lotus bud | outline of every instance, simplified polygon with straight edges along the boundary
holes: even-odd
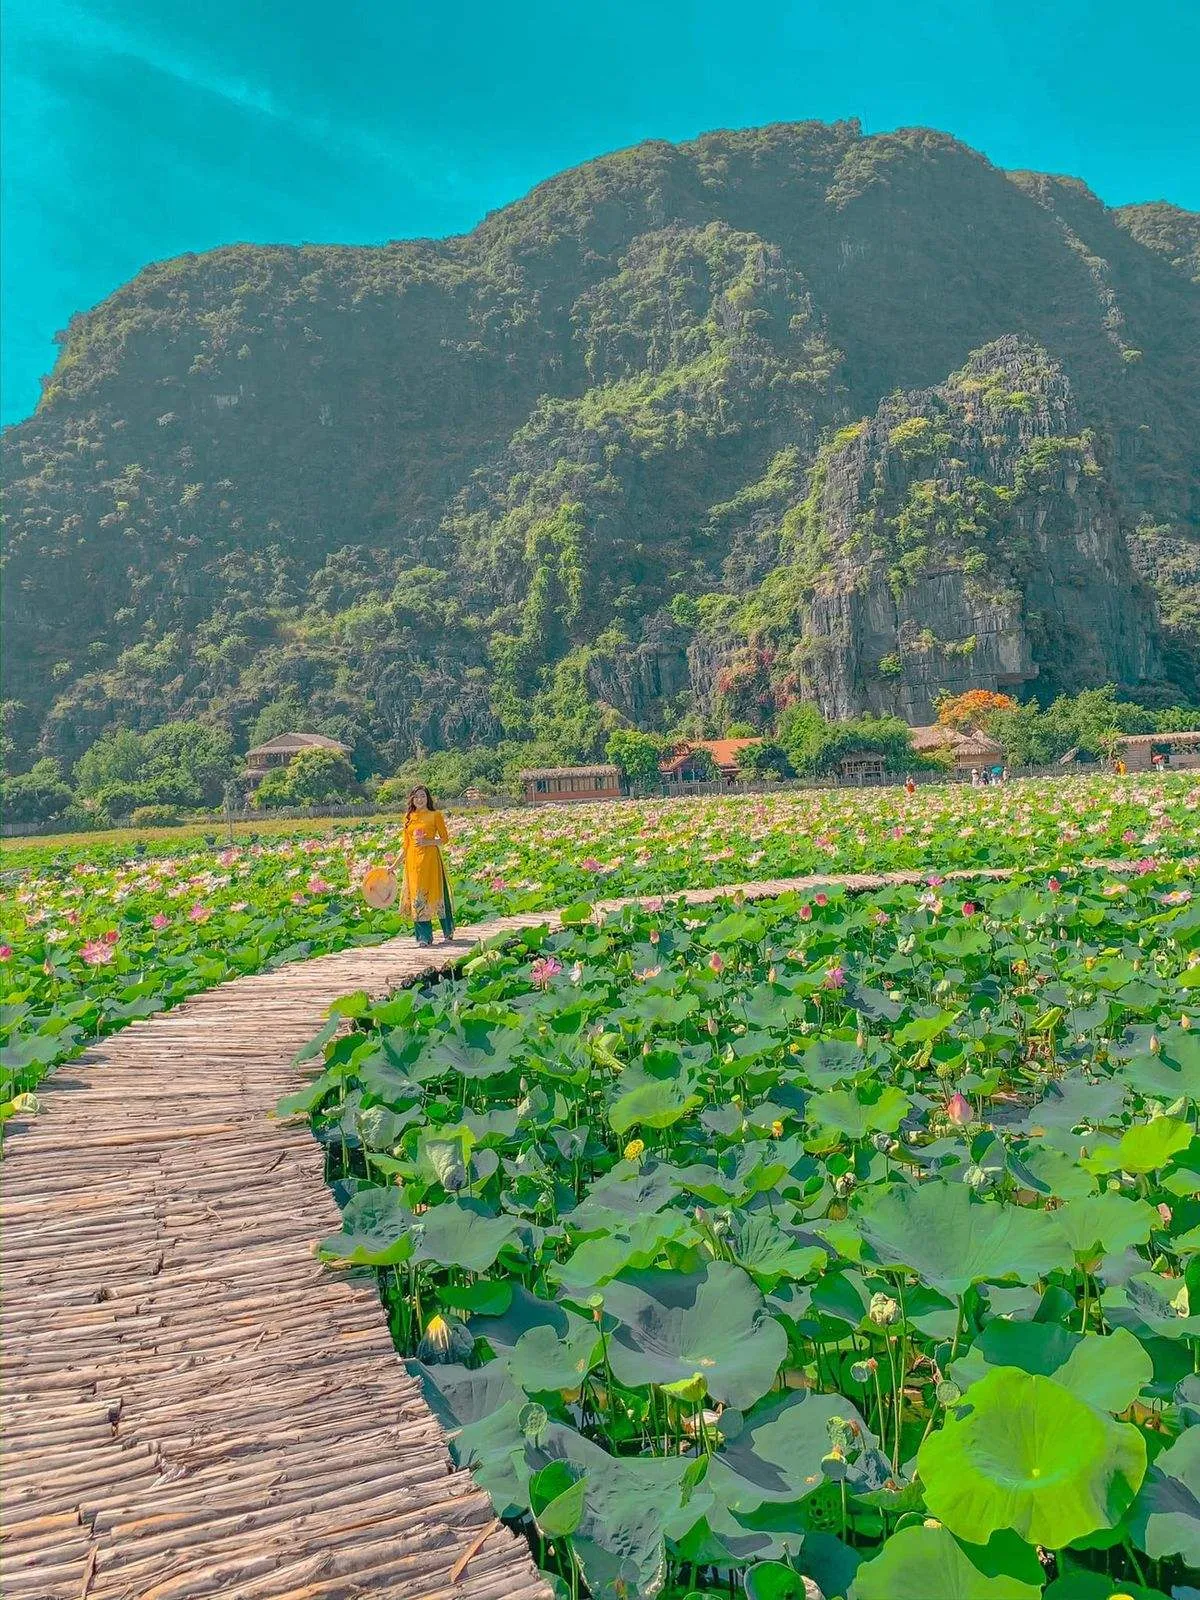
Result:
[[[849,1210],[847,1202],[843,1199],[834,1199],[828,1206],[826,1215],[829,1220],[837,1221],[845,1219]]]
[[[708,964],[711,971],[715,974],[719,974],[724,970],[725,962],[719,951],[715,950],[710,955]]]
[[[857,1032],[855,1042],[858,1049],[865,1049],[867,1042],[867,1036],[860,1026]]]
[[[771,966],[768,972],[767,982],[773,986],[777,980],[777,970],[775,966]]]
[[[836,1177],[833,1184],[835,1192],[840,1198],[844,1198],[852,1192],[857,1185],[857,1180],[853,1172],[846,1172]]]
[[[632,1161],[636,1161],[644,1154],[645,1148],[644,1140],[638,1139],[634,1139],[627,1144],[623,1152],[625,1160]]]
[[[1190,1030],[1192,1026],[1192,1022],[1188,1015],[1185,1014],[1180,1017],[1180,1027],[1184,1030]]]
[[[454,1319],[435,1314],[428,1322],[424,1335],[417,1348],[417,1358],[429,1365],[443,1364],[464,1361],[474,1349],[474,1338],[463,1324]]]
[[[718,1031],[718,1023],[715,1017],[709,1016],[706,1021],[706,1028],[710,1035],[715,1036]]]
[[[1151,1034],[1149,1041],[1149,1052],[1156,1055],[1161,1053],[1161,1042],[1159,1038],[1156,1034]]]
[[[868,1313],[869,1320],[876,1326],[885,1327],[895,1324],[900,1318],[900,1308],[897,1301],[884,1293],[874,1293],[871,1298]]]
[[[964,1127],[973,1120],[973,1110],[969,1101],[960,1092],[956,1092],[947,1103],[946,1114],[949,1120],[957,1127]]]
[[[1164,1203],[1158,1203],[1157,1210],[1164,1226],[1169,1226],[1172,1220],[1173,1215],[1172,1208]]]

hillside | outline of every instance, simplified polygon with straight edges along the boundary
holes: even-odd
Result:
[[[970,683],[1051,692],[1111,679],[1131,689],[1196,697],[1200,604],[1200,296],[1196,278],[1197,217],[1162,204],[1107,210],[1078,180],[1002,171],[950,137],[921,129],[870,137],[846,122],[715,133],[683,146],[649,142],[553,178],[464,237],[367,248],[235,246],[150,267],[94,311],[73,319],[35,417],[5,433],[4,654],[18,764],[39,749],[73,761],[105,727],[202,713],[245,733],[290,718],[349,735],[365,759],[393,766],[418,749],[517,735],[581,754],[617,713],[659,727],[694,711],[761,718],[793,696],[815,697],[830,715],[871,708],[927,719],[933,694]]]

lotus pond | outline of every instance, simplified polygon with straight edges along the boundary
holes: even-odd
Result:
[[[576,807],[475,813],[451,818],[450,864],[462,922],[484,915],[558,907],[576,900],[650,893],[807,873],[1023,865],[1042,860],[1055,867],[1097,856],[1179,857],[1200,849],[1200,786],[1183,774],[1140,778],[1080,777],[981,789],[957,786],[859,791],[786,791],[764,796],[609,803]],[[0,917],[0,1119],[16,1110],[45,1073],[98,1037],[230,977],[347,946],[380,941],[402,930],[396,914],[370,912],[355,887],[366,867],[398,850],[398,824],[372,824],[346,829],[206,840],[152,840],[138,850],[97,840],[85,850],[15,844],[0,855],[8,870]]]
[[[347,995],[303,1056],[301,1087],[278,1110],[310,1119],[343,1212],[343,1229],[320,1246],[327,1262],[374,1272],[397,1347],[413,1364],[452,1444],[507,1520],[524,1528],[557,1594],[607,1600],[797,1600],[816,1593],[862,1600],[1191,1600],[1200,1554],[1200,1025],[1200,910],[1185,872],[1141,864],[1126,871],[1088,870],[954,889],[947,883],[698,908],[651,901],[604,917],[575,906],[562,932],[534,931],[476,954],[456,977],[375,1002]]]

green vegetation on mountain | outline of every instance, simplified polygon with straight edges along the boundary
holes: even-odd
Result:
[[[1196,698],[1200,600],[1200,305],[1195,279],[1196,217],[1161,204],[1108,210],[1076,180],[1002,172],[950,137],[920,129],[867,138],[849,121],[711,134],[684,146],[648,142],[551,179],[462,238],[365,248],[237,246],[155,265],[68,328],[36,416],[5,434],[4,645],[10,765],[21,772],[50,757],[67,773],[105,731],[198,719],[240,745],[298,725],[345,738],[360,778],[445,749],[524,749],[532,762],[601,755],[616,730],[771,724],[792,701],[813,699],[827,716],[929,717],[938,692],[990,686],[1048,699],[1110,680],[1155,703]]]

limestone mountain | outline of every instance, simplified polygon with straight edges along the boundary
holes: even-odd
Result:
[[[954,139],[921,129],[866,138],[855,123],[809,123],[642,145],[553,178],[464,237],[366,248],[237,246],[155,265],[69,327],[35,417],[5,433],[4,655],[18,757],[44,750],[72,760],[105,726],[205,713],[236,730],[295,711],[389,763],[438,745],[531,736],[580,755],[616,713],[659,727],[694,712],[764,718],[791,696],[815,697],[828,713],[894,708],[923,721],[938,689],[993,682],[1052,691],[1110,679],[1143,691],[1195,695],[1200,616],[1200,319],[1195,216],[1161,204],[1108,210],[1076,180],[1001,171]]]

